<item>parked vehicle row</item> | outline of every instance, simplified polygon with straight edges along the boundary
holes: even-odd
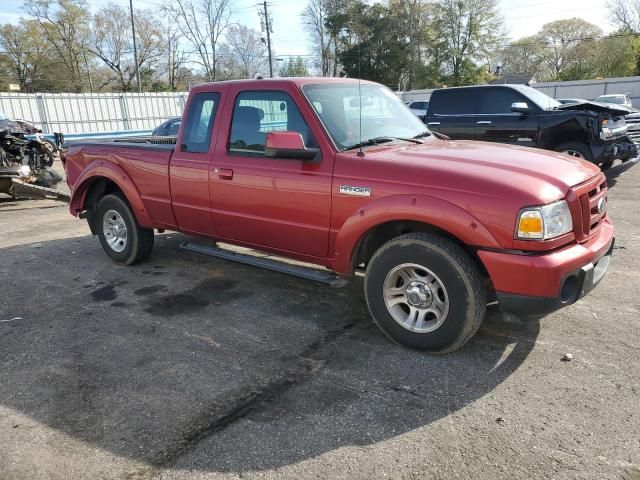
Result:
[[[144,260],[152,251],[155,229],[174,230],[261,250],[326,267],[345,280],[362,270],[366,301],[373,319],[390,339],[410,347],[438,353],[451,352],[466,343],[481,325],[488,301],[496,299],[504,311],[525,315],[541,315],[573,303],[596,286],[607,270],[614,242],[613,227],[607,213],[607,182],[602,172],[593,164],[561,154],[483,142],[447,140],[431,133],[388,88],[371,82],[350,79],[300,78],[219,82],[192,88],[175,143],[167,144],[166,138],[148,143],[95,141],[71,145],[63,159],[72,196],[69,212],[86,220],[108,256],[124,266]],[[515,90],[519,101],[512,101],[513,90],[498,90],[497,104],[528,125],[527,117],[543,118],[544,100]],[[572,112],[573,122],[600,134],[604,117]],[[471,90],[458,90],[456,96],[481,109],[485,103],[470,97]],[[429,111],[459,103],[434,96]],[[283,264],[276,269],[304,276],[298,267]],[[200,246],[190,250],[213,254],[211,247]],[[451,114],[442,112],[460,123],[465,115]],[[452,121],[454,135],[464,128]],[[516,139],[530,135],[530,124]],[[315,269],[308,277],[323,275]],[[252,264],[265,264],[261,256]],[[500,135],[501,126],[490,133]]]
[[[564,153],[590,161],[606,169],[617,159],[625,161],[638,155],[638,147],[628,138],[625,116],[629,111],[623,107],[585,101],[574,103],[562,104],[536,89],[520,85],[484,86],[460,87],[435,90],[431,95],[426,120],[429,129],[444,134],[453,139],[470,139],[540,148]]]

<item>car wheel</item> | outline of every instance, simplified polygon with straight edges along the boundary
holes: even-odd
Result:
[[[590,151],[586,145],[578,142],[569,142],[561,145],[555,148],[555,152],[556,151],[567,154],[574,157],[584,159],[589,161],[593,161],[593,157]]]
[[[122,265],[130,265],[140,262],[148,257],[152,250],[154,242],[154,230],[141,227],[136,220],[128,203],[122,194],[117,193],[104,196],[98,204],[95,218],[99,240],[104,250],[111,259]]]
[[[377,325],[391,340],[408,347],[434,353],[449,353],[461,347],[475,334],[482,322],[486,311],[487,291],[484,277],[475,261],[457,244],[439,235],[428,233],[411,233],[396,238],[383,245],[373,256],[368,265],[365,278],[365,295],[370,312]]]
[[[604,162],[604,163],[600,165],[601,170],[603,171],[607,170],[611,168],[614,162],[615,161],[607,161],[609,162]]]

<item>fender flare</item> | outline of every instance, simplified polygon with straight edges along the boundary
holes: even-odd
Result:
[[[393,195],[378,199],[357,209],[344,223],[338,232],[333,245],[331,267],[338,273],[348,275],[352,274],[353,264],[353,256],[361,240],[371,229],[383,224],[395,221],[414,221],[428,224],[443,230],[467,245],[491,248],[501,248],[500,244],[489,230],[475,217],[461,208],[444,200],[424,195]]]
[[[91,185],[97,180],[101,178],[105,178],[113,182],[123,193],[132,208],[132,211],[138,222],[142,227],[153,228],[153,222],[145,206],[140,193],[128,174],[119,166],[111,162],[103,160],[96,160],[87,166],[78,178],[74,186],[71,196],[70,207],[70,211],[72,215],[77,216],[84,208],[87,193]]]

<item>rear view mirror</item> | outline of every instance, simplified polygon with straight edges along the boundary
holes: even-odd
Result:
[[[525,114],[530,112],[530,108],[526,102],[516,102],[511,104],[511,111],[515,113],[521,113]]]
[[[273,131],[266,134],[265,156],[271,158],[295,159],[299,160],[310,161],[315,160],[319,155],[319,149],[315,148],[307,148],[300,133],[293,131]]]
[[[373,105],[374,101],[372,97],[365,97],[357,98],[359,97],[355,97],[350,99],[349,104],[351,108],[360,108],[360,106],[364,107]]]

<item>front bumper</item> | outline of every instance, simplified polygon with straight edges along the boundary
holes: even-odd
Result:
[[[567,275],[563,280],[560,286],[560,294],[552,297],[537,297],[500,292],[496,292],[500,309],[505,312],[526,316],[543,316],[560,309],[575,302],[590,292],[603,278],[608,268],[612,254],[614,243],[613,239],[608,252],[594,262],[589,263]]]
[[[572,245],[548,253],[531,255],[479,250],[478,254],[488,273],[496,293],[500,307],[503,311],[525,316],[538,316],[546,314],[573,303],[588,293],[601,281],[608,267],[614,243],[613,226],[606,216],[597,234],[586,242]]]
[[[594,163],[600,164],[619,159],[625,161],[634,158],[638,155],[638,146],[634,143],[626,136],[625,136],[600,145],[596,145],[592,147],[592,152],[594,159]]]

